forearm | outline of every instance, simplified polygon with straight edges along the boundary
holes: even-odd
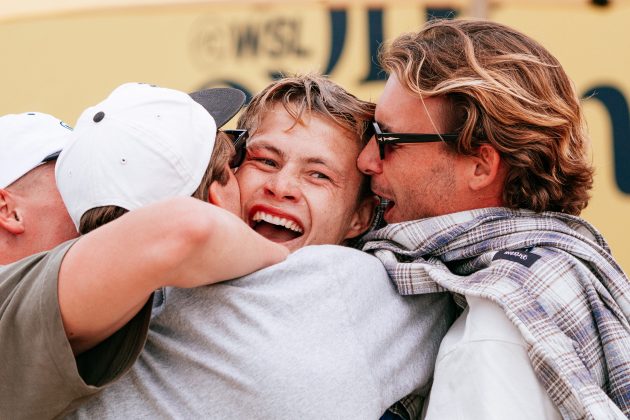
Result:
[[[209,284],[242,276],[285,260],[289,253],[287,248],[271,241],[258,234],[240,219],[230,213],[217,208],[217,212],[212,219],[206,219],[213,224],[206,228],[200,228],[198,232],[188,235],[187,245],[195,244],[188,256],[187,263],[179,266],[181,270],[179,277],[188,281],[199,276],[198,282]],[[175,286],[184,287],[190,287],[189,285],[179,283]]]
[[[62,264],[59,276],[59,303],[65,330],[74,352],[78,353],[94,346],[127,323],[140,309],[154,290],[162,286],[195,287],[233,278],[246,274],[285,259],[288,254],[287,249],[260,236],[234,215],[217,207],[192,198],[176,198],[131,212],[81,238],[68,252]]]
[[[170,280],[176,264],[182,259],[177,248],[171,251],[169,247],[181,240],[177,221],[184,217],[176,212],[184,211],[192,200],[175,199],[131,212],[122,217],[103,226],[80,238],[68,252],[62,263],[59,274],[58,299],[65,331],[73,350],[77,354],[96,345],[126,324],[142,307],[154,290]]]

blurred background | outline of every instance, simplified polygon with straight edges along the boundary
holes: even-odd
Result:
[[[216,86],[234,86],[255,94],[278,75],[309,71],[323,72],[363,99],[377,100],[384,85],[385,74],[379,69],[375,58],[379,45],[403,32],[417,30],[425,21],[434,17],[482,17],[513,26],[538,40],[556,55],[574,81],[580,94],[584,97],[585,111],[592,139],[592,158],[597,172],[592,201],[582,215],[602,231],[623,269],[630,271],[630,89],[630,0],[337,0],[322,1],[296,0],[259,1],[165,0],[0,0],[1,114],[31,111],[45,112],[58,116],[73,125],[82,110],[100,101],[118,85],[130,81],[145,82],[187,91]]]

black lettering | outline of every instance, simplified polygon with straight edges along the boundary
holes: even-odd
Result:
[[[303,57],[308,56],[308,50],[304,48],[301,44],[302,34],[302,21],[295,19],[288,21],[289,30],[288,39],[287,38],[288,43],[289,51],[293,54],[298,57]]]
[[[260,26],[249,23],[232,26],[233,39],[235,40],[235,47],[236,57],[242,57],[246,55],[257,56],[259,51],[260,35]]]
[[[628,104],[624,96],[620,90],[614,86],[602,85],[588,90],[583,96],[587,98],[592,98],[600,101],[605,107],[610,117],[611,121],[615,180],[618,187],[624,194],[630,194],[630,165],[627,164],[630,160],[630,113]]]
[[[536,254],[531,252],[511,251],[500,251],[495,254],[492,260],[494,261],[499,260],[505,260],[518,263],[529,268],[541,257]]]
[[[386,80],[386,73],[381,69],[377,62],[378,50],[383,41],[383,13],[382,9],[368,9],[369,41],[369,59],[370,65],[367,76],[361,81],[363,83],[375,81]]]
[[[269,56],[273,58],[278,58],[283,55],[284,47],[284,40],[282,34],[282,26],[284,25],[284,21],[281,19],[275,19],[270,21],[265,24],[265,36],[266,50]]]
[[[427,21],[437,19],[452,19],[458,16],[457,10],[449,8],[426,8],[426,17]]]
[[[344,10],[331,10],[329,14],[331,30],[331,40],[329,57],[323,74],[331,74],[340,59],[345,43],[347,27],[347,12]]]
[[[291,55],[298,57],[303,57],[309,55],[309,51],[301,44],[301,38],[302,22],[298,20],[279,17],[279,18],[270,19],[263,23],[254,23],[236,24],[231,27],[232,37],[234,44],[235,57],[240,58],[247,56],[258,56],[262,54],[266,55],[271,58],[280,58],[284,56]]]

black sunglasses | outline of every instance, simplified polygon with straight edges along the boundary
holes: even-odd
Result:
[[[423,143],[430,142],[453,141],[457,139],[458,135],[456,134],[437,134],[399,133],[393,133],[383,132],[376,121],[372,121],[366,133],[369,138],[374,135],[379,148],[380,159],[383,160],[385,157],[386,144],[409,143]]]
[[[249,135],[247,130],[243,129],[235,129],[233,130],[222,130],[230,139],[235,149],[235,153],[229,163],[230,168],[236,168],[240,166],[243,162],[246,155],[246,141]]]

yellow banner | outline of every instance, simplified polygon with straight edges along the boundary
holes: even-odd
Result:
[[[280,74],[309,71],[324,72],[362,98],[378,100],[385,76],[375,63],[378,44],[403,32],[416,30],[431,16],[467,16],[462,1],[430,3],[440,8],[432,8],[422,2],[348,1],[194,2],[178,5],[164,1],[132,7],[102,7],[98,9],[73,9],[65,2],[63,11],[32,15],[20,9],[21,17],[0,17],[0,49],[2,68],[0,114],[29,111],[41,111],[56,115],[73,125],[82,109],[101,100],[117,85],[131,81],[147,82],[188,91],[211,86],[232,85],[254,94]],[[630,270],[630,223],[625,215],[630,213],[630,141],[630,50],[627,45],[630,34],[630,3],[618,1],[599,7],[585,1],[543,2],[496,1],[486,10],[490,19],[516,27],[544,44],[559,58],[585,98],[585,111],[593,142],[593,161],[597,170],[595,187],[590,205],[582,215],[600,229],[611,245],[613,253],[625,268]]]

